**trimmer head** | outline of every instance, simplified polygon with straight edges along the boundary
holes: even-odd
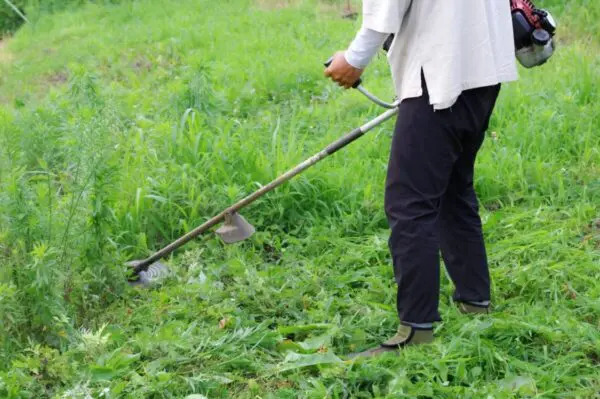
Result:
[[[216,234],[226,243],[229,244],[245,240],[252,236],[256,229],[240,215],[236,213],[226,215],[224,223],[220,228],[216,230]]]
[[[138,279],[134,281],[129,281],[130,286],[142,286],[145,288],[150,286],[166,278],[169,274],[169,269],[164,263],[157,261],[148,267],[147,271],[142,271],[138,273]],[[126,264],[132,268],[133,268],[142,261],[140,260],[134,260]]]

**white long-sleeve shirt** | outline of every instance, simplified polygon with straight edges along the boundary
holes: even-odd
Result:
[[[356,36],[344,54],[347,62],[354,67],[360,69],[364,69],[369,64],[371,60],[381,48],[389,34],[376,31],[365,27],[361,27]]]
[[[398,99],[422,96],[421,69],[424,74],[428,89],[431,103],[436,110],[451,107],[463,90],[516,80],[518,76],[516,63],[509,1],[500,0],[363,0],[363,25],[346,52],[346,59],[353,66],[364,69],[391,32],[396,35],[387,54]]]

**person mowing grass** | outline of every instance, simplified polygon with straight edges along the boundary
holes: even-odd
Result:
[[[384,207],[391,231],[389,245],[397,288],[397,310],[400,322],[397,334],[379,345],[351,356],[371,356],[401,348],[407,345],[427,343],[433,341],[433,324],[442,320],[438,311],[440,276],[440,250],[449,275],[455,286],[453,298],[462,313],[488,313],[490,301],[490,278],[477,197],[473,185],[475,161],[503,82],[518,80],[510,5],[508,1],[482,0],[467,3],[462,0],[363,0],[363,25],[346,51],[337,52],[324,75],[346,88],[351,87],[359,78],[380,47],[386,48],[396,94],[400,104],[392,142],[386,179]]]

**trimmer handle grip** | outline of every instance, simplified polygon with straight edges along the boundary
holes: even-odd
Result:
[[[362,84],[362,80],[360,77],[352,86],[352,88],[356,88],[355,89]],[[331,64],[334,58],[333,56],[329,58],[324,64],[325,67],[329,67]]]

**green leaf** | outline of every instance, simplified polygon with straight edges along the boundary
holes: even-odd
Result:
[[[482,369],[479,367],[473,367],[470,372],[472,377],[476,378],[477,377],[482,374]]]
[[[111,379],[116,375],[116,371],[113,368],[101,366],[91,366],[90,371],[92,375],[92,380],[95,381],[106,381]]]
[[[507,391],[522,393],[527,394],[534,394],[536,390],[535,381],[531,377],[527,376],[514,376],[512,377],[508,377],[498,382],[499,387],[504,390]]]
[[[311,338],[299,343],[299,346],[305,350],[317,350],[321,348],[330,344],[331,340],[331,334],[325,334]]]
[[[277,349],[282,352],[285,351],[302,351],[303,348],[302,348],[300,344],[292,340],[283,340],[277,344]]]
[[[314,352],[322,348],[330,345],[331,339],[331,334],[327,333],[329,334],[325,334],[310,338],[302,342],[297,342],[290,340],[285,340],[277,344],[277,346],[280,351],[292,351],[304,353],[309,353]]]
[[[290,352],[285,358],[282,364],[277,367],[278,371],[287,371],[300,368],[324,364],[329,364],[342,363],[342,360],[336,356],[333,352],[318,353],[310,354],[303,354],[292,352]]]
[[[314,324],[301,325],[291,326],[286,326],[278,327],[278,332],[283,335],[286,335],[296,333],[307,332],[319,329],[328,329],[334,326],[330,324],[320,323]]]

